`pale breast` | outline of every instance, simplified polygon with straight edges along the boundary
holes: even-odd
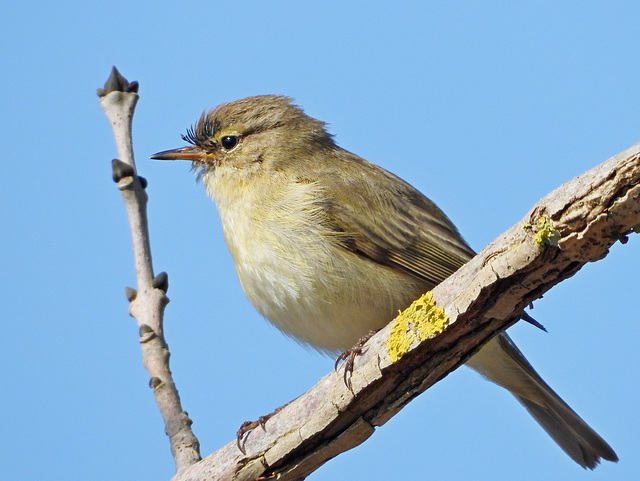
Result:
[[[234,259],[237,274],[246,295],[257,311],[288,336],[326,352],[338,352],[348,349],[362,336],[385,325],[422,292],[422,286],[410,277],[387,268],[344,249],[335,242],[335,232],[330,232],[321,219],[324,213],[317,199],[321,194],[320,188],[312,183],[291,183],[279,189],[279,197],[267,199],[262,195],[259,203],[247,198],[229,202],[229,198],[219,199],[219,192],[213,195],[221,217],[225,239]],[[245,195],[260,194],[255,188]]]

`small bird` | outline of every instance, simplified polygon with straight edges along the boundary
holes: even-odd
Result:
[[[250,97],[221,105],[203,114],[183,138],[190,146],[157,153],[151,159],[189,160],[217,207],[226,242],[244,292],[256,310],[283,333],[322,352],[334,354],[348,350],[368,332],[382,328],[414,300],[443,281],[475,255],[448,217],[430,200],[412,186],[387,171],[339,147],[321,121],[308,116],[286,96],[273,95]],[[544,382],[505,332],[493,338],[466,363],[469,367],[512,393],[551,437],[580,466],[593,469],[601,459],[618,461],[615,451]]]

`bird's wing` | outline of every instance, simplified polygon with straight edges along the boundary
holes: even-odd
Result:
[[[356,174],[336,179],[334,174],[331,183],[331,192],[327,194],[326,203],[327,217],[333,223],[332,230],[341,234],[335,238],[344,248],[385,266],[399,270],[424,281],[431,288],[443,281],[474,256],[474,252],[465,242],[454,225],[437,206],[409,184],[389,172],[350,153],[347,159]],[[361,215],[368,211],[372,215]],[[340,201],[347,198],[349,202]]]

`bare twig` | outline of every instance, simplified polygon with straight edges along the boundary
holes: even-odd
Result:
[[[341,375],[331,372],[309,391],[283,408],[266,423],[266,430],[258,429],[251,433],[245,444],[247,454],[243,455],[233,441],[212,455],[175,476],[172,481],[279,479],[284,480],[302,479],[329,459],[361,443],[415,397],[459,366],[485,342],[519,318],[523,308],[559,282],[573,275],[586,263],[602,259],[616,241],[626,242],[627,234],[640,229],[640,143],[567,183],[540,201],[521,221],[498,238],[467,264],[433,291],[433,298],[449,319],[449,326],[439,336],[422,342],[415,341],[399,360],[393,362],[388,353],[391,324],[366,343],[364,354],[357,359],[351,380],[351,390],[346,387]]]
[[[199,443],[191,429],[192,422],[181,407],[179,395],[171,376],[169,368],[169,350],[163,334],[163,320],[164,308],[169,301],[166,295],[169,280],[165,272],[153,277],[146,210],[147,196],[145,191],[146,179],[137,176],[132,148],[131,135],[132,118],[138,98],[138,83],[126,81],[114,67],[105,87],[98,90],[101,105],[113,129],[119,158],[113,161],[113,176],[123,197],[128,216],[132,237],[138,290],[126,288],[126,295],[130,303],[129,312],[138,322],[144,365],[150,375],[150,385],[154,391],[155,398],[165,423],[165,430],[170,439],[171,448],[178,473],[200,460]]]

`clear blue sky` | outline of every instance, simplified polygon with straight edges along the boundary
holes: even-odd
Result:
[[[140,81],[140,99],[134,123],[134,144],[140,173],[148,178],[150,229],[156,271],[168,271],[170,283],[166,325],[174,376],[205,456],[231,440],[239,425],[293,399],[332,369],[333,361],[298,346],[260,319],[243,296],[223,241],[216,210],[185,164],[148,161],[153,152],[184,145],[179,137],[204,109],[248,95],[274,93],[290,95],[313,116],[325,121],[344,147],[400,175],[437,202],[456,223],[472,246],[478,250],[519,220],[544,194],[640,140],[640,5],[636,2],[368,2],[121,2],[106,2],[4,2],[0,25],[0,134],[4,159],[1,179],[0,364],[2,371],[0,459],[3,479],[162,480],[173,475],[173,461],[141,360],[135,322],[128,316],[123,287],[135,284],[128,228],[120,195],[110,177],[110,160],[116,155],[112,135],[95,95],[114,63],[128,79]],[[512,397],[463,367],[413,402],[360,447],[329,462],[308,479],[632,480],[640,478],[640,437],[638,372],[640,237],[632,235],[627,245],[615,245],[607,259],[588,266],[535,303],[534,316],[548,327],[548,335],[525,324],[510,331],[521,348],[550,384],[615,448],[621,460],[586,473],[561,452]]]

